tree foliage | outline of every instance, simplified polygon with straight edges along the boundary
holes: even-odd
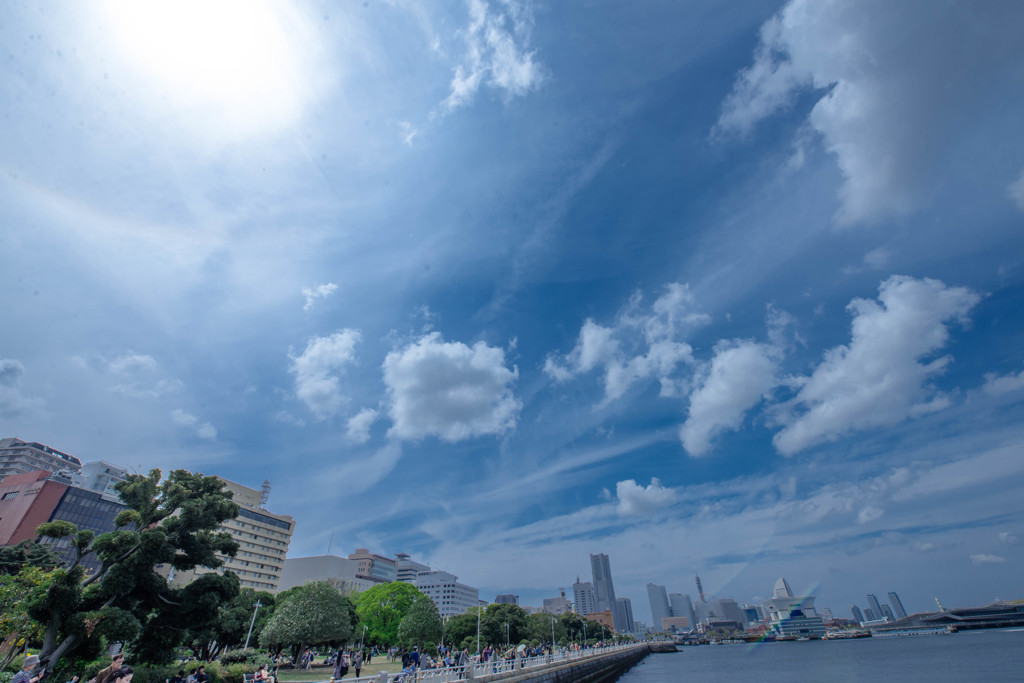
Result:
[[[13,575],[18,573],[25,567],[35,567],[47,571],[54,569],[60,564],[60,557],[50,546],[27,540],[16,545],[0,547],[0,575]]]
[[[160,470],[153,469],[148,475],[132,475],[115,486],[128,509],[118,515],[114,531],[97,536],[66,521],[45,522],[36,529],[39,536],[68,540],[76,555],[70,566],[56,571],[45,595],[28,602],[29,614],[45,626],[40,657],[49,672],[62,656],[97,650],[101,639],[126,642],[134,659],[157,663],[168,660],[186,633],[185,626],[200,626],[217,617],[220,604],[238,594],[238,580],[233,574],[204,576],[181,589],[172,588],[154,569],[158,565],[168,565],[181,572],[200,566],[216,568],[222,563],[216,554],[233,555],[238,547],[228,533],[215,531],[220,523],[238,515],[238,507],[220,480],[176,469],[162,482]],[[87,577],[80,560],[92,552],[100,559],[101,569]]]
[[[526,623],[527,639],[543,642],[552,642],[552,632],[554,632],[554,642],[556,643],[567,637],[567,630],[563,622],[557,616],[546,613],[535,613],[527,616]]]
[[[432,643],[437,643],[443,636],[443,625],[437,606],[428,596],[422,594],[417,597],[400,623],[397,632],[398,644],[407,647]]]
[[[476,639],[477,629],[477,612],[482,611],[480,607],[469,608],[466,613],[451,617],[444,625],[444,642],[453,646],[459,646],[468,638]]]
[[[308,582],[292,591],[280,601],[260,635],[260,645],[266,647],[291,647],[294,659],[305,647],[329,644],[337,645],[348,641],[353,634],[357,620],[355,608],[350,600],[325,581]]]
[[[357,595],[355,601],[359,621],[367,627],[366,638],[368,643],[386,646],[390,646],[398,643],[398,627],[416,599],[424,594],[411,584],[398,581],[375,586]]]
[[[512,604],[489,604],[482,617],[481,626],[481,641],[496,646],[504,646],[506,641],[512,644],[517,644],[528,636],[526,618],[528,613],[522,607]]]

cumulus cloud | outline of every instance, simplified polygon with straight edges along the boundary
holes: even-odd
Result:
[[[982,8],[973,3],[951,4],[938,13],[928,1],[892,3],[885,0],[793,0],[762,26],[752,65],[740,72],[712,134],[716,136],[749,133],[758,122],[777,111],[789,108],[803,91],[816,90],[819,98],[809,116],[809,123],[821,136],[845,178],[840,189],[840,223],[853,223],[911,211],[933,187],[941,176],[939,162],[947,150],[936,141],[957,141],[959,130],[992,98],[1001,96],[999,89],[990,89],[986,84],[1003,80],[1000,75],[1020,66],[1018,41],[1024,29],[1024,14],[996,4]]]
[[[733,341],[719,342],[716,346],[714,357],[702,371],[702,377],[691,395],[688,416],[680,431],[680,437],[687,452],[692,456],[706,455],[710,451],[712,438],[724,431],[739,429],[747,411],[761,401],[762,397],[776,385],[778,354],[776,347],[751,341]]]
[[[16,359],[0,359],[0,416],[7,418],[15,418],[41,405],[41,401],[37,398],[29,397],[23,394],[21,388],[21,379],[25,372],[24,366]]]
[[[660,480],[652,477],[650,485],[646,487],[638,484],[632,479],[621,481],[616,484],[616,496],[618,500],[616,510],[619,515],[626,516],[648,514],[660,508],[670,505],[676,501],[677,496],[674,490],[662,486]]]
[[[312,288],[304,288],[300,291],[305,298],[303,310],[308,311],[313,308],[315,300],[319,298],[325,298],[334,293],[337,289],[337,285],[333,283],[325,283]]]
[[[183,385],[180,380],[166,377],[156,360],[151,355],[129,352],[103,362],[108,375],[115,382],[110,388],[111,392],[134,398],[159,398],[164,395],[180,390]]]
[[[649,378],[658,378],[663,396],[679,395],[681,381],[674,375],[679,364],[693,364],[692,347],[678,339],[694,327],[707,323],[708,316],[695,310],[693,298],[687,285],[671,282],[647,310],[643,307],[641,293],[634,294],[629,303],[617,316],[614,326],[606,327],[589,318],[582,326],[574,349],[564,356],[552,355],[545,360],[544,372],[557,381],[563,382],[598,368],[603,369],[604,398],[602,405],[621,397],[635,384]]]
[[[1008,196],[1021,211],[1024,211],[1024,170],[1022,170],[1020,176],[1012,183],[1008,186]]]
[[[1024,371],[1016,373],[1012,373],[1002,376],[991,373],[985,375],[985,383],[982,390],[990,395],[1000,395],[1024,389]]]
[[[979,299],[977,294],[964,287],[948,287],[938,280],[893,276],[880,284],[878,300],[854,299],[847,308],[853,315],[851,343],[828,350],[823,361],[810,376],[799,380],[802,385],[794,398],[780,407],[776,414],[777,422],[785,427],[772,439],[779,452],[788,455],[822,442],[834,440],[851,431],[897,424],[905,419],[941,409],[948,405],[948,399],[929,384],[929,380],[941,373],[952,360],[949,356],[926,358],[946,345],[949,335],[947,323],[952,320],[962,320]]]
[[[378,419],[378,411],[373,409],[365,408],[347,421],[347,436],[349,440],[355,443],[364,443],[370,439],[369,431],[371,426]]]
[[[455,68],[449,94],[442,104],[443,113],[448,113],[471,103],[482,85],[493,88],[508,98],[524,95],[540,85],[545,77],[543,67],[534,59],[535,51],[530,49],[530,38],[533,26],[533,17],[530,3],[516,0],[504,0],[499,3],[490,3],[485,0],[468,0],[470,22],[460,33],[465,43],[465,53]]]
[[[971,554],[969,557],[972,563],[976,565],[1001,564],[1006,562],[1006,558],[1004,557],[992,554]]]
[[[384,380],[392,401],[389,410],[393,425],[389,433],[400,439],[419,439],[432,435],[451,443],[478,436],[501,434],[514,427],[521,404],[513,395],[513,385],[518,377],[518,368],[506,368],[504,350],[478,342],[471,347],[459,342],[445,342],[439,332],[424,335],[415,342],[389,353],[383,362]]]
[[[1016,545],[1019,541],[1019,537],[1015,534],[1008,532],[1000,532],[998,535],[1000,542],[1005,544],[1012,545]]]
[[[217,431],[213,425],[209,422],[200,422],[198,417],[178,408],[170,412],[173,423],[196,430],[195,434],[200,438],[208,440],[214,440],[217,436]]]
[[[292,358],[291,372],[295,375],[295,386],[296,396],[303,401],[314,415],[322,420],[335,415],[340,410],[345,400],[341,390],[339,375],[347,365],[352,364],[356,361],[355,346],[362,339],[359,331],[347,328],[325,337],[315,337],[309,341],[305,350],[300,356]]]

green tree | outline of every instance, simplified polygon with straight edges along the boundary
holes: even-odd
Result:
[[[48,545],[35,543],[29,539],[16,545],[0,547],[0,575],[11,575],[19,573],[26,566],[36,567],[48,571],[57,567],[61,563],[59,555]]]
[[[567,629],[560,619],[554,615],[546,613],[537,613],[528,615],[526,621],[526,637],[532,640],[536,640],[542,642],[551,642],[552,638],[552,631],[554,631],[556,643],[563,639],[567,636]]]
[[[29,614],[44,625],[40,658],[49,672],[64,655],[94,655],[103,638],[127,643],[130,654],[138,661],[166,662],[185,634],[184,625],[200,626],[216,618],[220,604],[238,594],[238,579],[232,574],[203,576],[182,589],[174,589],[154,568],[161,564],[182,572],[200,566],[216,568],[222,564],[216,553],[233,556],[238,546],[227,533],[215,531],[220,523],[238,515],[238,507],[219,479],[176,469],[162,482],[160,470],[153,469],[147,476],[131,475],[116,487],[127,508],[115,518],[116,530],[97,536],[66,521],[45,522],[36,529],[39,536],[67,540],[76,554],[70,566],[56,570],[46,593],[28,603]],[[101,561],[101,569],[87,576],[80,560],[93,552]]]
[[[423,594],[411,584],[396,581],[375,586],[359,594],[354,598],[360,623],[368,626],[366,636],[367,642],[385,646],[397,644],[399,625],[416,599]]]
[[[517,644],[527,636],[526,623],[527,612],[523,608],[513,604],[489,604],[482,618],[481,629],[481,638],[484,643],[489,643],[496,646],[504,647],[506,640],[512,644]]]
[[[10,638],[10,645],[6,652],[0,653],[0,671],[6,666],[28,642],[37,641],[43,636],[43,625],[29,615],[27,607],[30,602],[40,599],[46,592],[54,577],[52,572],[47,572],[36,566],[27,566],[15,575],[0,574],[0,640],[7,642]]]
[[[293,661],[307,647],[330,644],[339,645],[349,640],[354,632],[357,619],[355,607],[350,600],[325,581],[308,582],[292,591],[278,603],[276,609],[261,633],[259,641],[261,646],[274,648],[291,647]]]
[[[443,637],[443,624],[436,604],[427,596],[422,594],[416,598],[406,614],[400,622],[397,634],[399,644],[406,647],[436,643]]]
[[[477,630],[477,612],[481,610],[479,607],[469,608],[466,613],[449,618],[444,625],[444,642],[454,647],[459,647],[468,638],[473,638],[475,641]]]

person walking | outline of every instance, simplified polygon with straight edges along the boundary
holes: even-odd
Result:
[[[360,671],[362,667],[363,661],[363,654],[361,650],[355,653],[355,655],[352,661],[352,666],[354,670],[356,679],[360,676]]]
[[[116,672],[123,666],[124,660],[124,654],[117,654],[112,657],[111,665],[100,671],[95,678],[95,683],[108,683]]]

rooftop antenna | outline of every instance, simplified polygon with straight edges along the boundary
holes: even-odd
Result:
[[[259,502],[259,509],[266,509],[267,504],[269,497],[271,489],[271,483],[269,479],[264,480],[261,490]]]

